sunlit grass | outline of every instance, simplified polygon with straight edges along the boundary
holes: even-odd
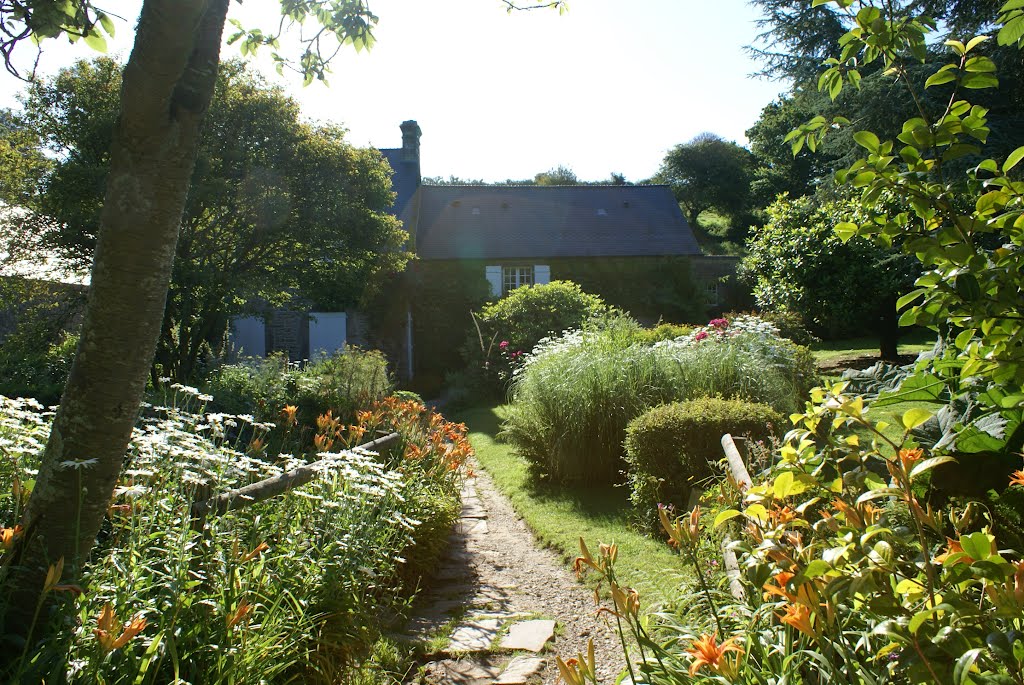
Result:
[[[871,336],[840,340],[819,342],[811,346],[812,353],[819,364],[826,364],[848,358],[864,356],[879,356],[879,339]],[[921,352],[931,349],[935,342],[935,333],[925,329],[918,329],[901,334],[898,350],[901,355],[915,355]]]

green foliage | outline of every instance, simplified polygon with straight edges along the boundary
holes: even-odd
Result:
[[[685,615],[663,614],[653,635],[650,623],[640,620],[638,606],[620,613],[639,646],[643,681],[658,685],[680,682],[764,683],[780,677],[803,683],[809,668],[826,682],[859,685],[863,683],[1013,682],[1023,645],[1016,629],[1024,613],[1021,592],[1024,562],[993,533],[992,520],[982,507],[952,503],[934,508],[922,499],[931,474],[951,458],[915,447],[910,432],[929,413],[911,408],[900,417],[901,431],[893,441],[865,410],[864,399],[844,394],[842,384],[817,391],[777,452],[778,460],[743,493],[727,487],[722,494],[739,506],[719,512],[712,526],[727,530],[738,558],[745,597],[723,603],[702,578],[701,591],[713,610]],[[702,568],[693,554],[707,538],[698,508],[685,518],[662,517],[663,528],[680,551]],[[613,578],[615,557],[603,551],[590,565],[606,578]],[[870,433],[871,443],[855,439],[854,428]],[[1014,489],[1024,482],[1024,473],[1017,473]],[[619,597],[629,597],[630,588],[619,587]]]
[[[568,330],[580,328],[588,320],[606,313],[610,310],[600,297],[584,292],[577,284],[567,281],[553,281],[549,283],[517,288],[495,302],[486,305],[474,319],[476,325],[464,347],[464,354],[468,368],[482,370],[483,379],[494,387],[503,389],[511,379],[513,369],[517,368],[523,356],[533,350],[539,341],[550,336],[557,336]]]
[[[40,181],[45,175],[53,163],[40,152],[40,142],[32,130],[15,114],[9,110],[0,109],[0,201],[14,207],[20,205],[37,192]]]
[[[566,330],[578,328],[589,319],[607,312],[607,307],[600,297],[585,292],[576,284],[566,281],[554,281],[548,284],[517,288],[499,300],[483,308],[478,317],[481,333],[486,340],[495,339],[507,341],[511,349],[529,353],[542,338],[560,334]]]
[[[811,353],[746,320],[739,321],[727,335],[719,323],[714,335],[702,330],[682,339],[650,346],[637,342],[637,325],[629,319],[614,316],[595,328],[569,334],[537,347],[515,378],[503,434],[530,463],[536,475],[559,481],[610,483],[620,480],[623,441],[628,422],[651,407],[668,402],[710,396],[745,399],[767,403],[782,413],[794,410],[815,376]]]
[[[59,401],[77,345],[76,320],[83,303],[84,293],[75,288],[26,279],[8,278],[0,280],[0,311],[4,311],[5,324],[10,327],[0,344],[0,394],[10,396],[31,397],[48,406],[54,405]]]
[[[688,335],[694,331],[694,327],[686,324],[678,324],[663,322],[651,328],[642,328],[637,331],[634,337],[637,343],[652,345],[655,343],[670,340]]]
[[[45,343],[40,341],[55,339],[50,337],[42,338],[33,331],[22,328],[4,339],[0,351],[0,394],[22,397],[30,397],[48,406],[52,406],[58,403],[67,378],[78,342],[77,335],[61,332],[56,335],[57,342]]]
[[[908,288],[917,272],[913,259],[900,256],[896,250],[876,246],[866,239],[857,239],[844,242],[835,232],[835,227],[848,218],[855,205],[853,201],[822,202],[815,198],[806,196],[796,199],[780,198],[767,209],[769,220],[763,227],[756,228],[747,244],[748,254],[741,264],[740,276],[752,285],[758,306],[770,312],[800,317],[816,335],[831,339],[850,336],[868,330],[879,330],[881,317],[886,314],[893,319],[893,299]]]
[[[902,325],[923,325],[948,334],[950,344],[940,358],[922,363],[909,383],[932,381],[944,385],[947,392],[933,395],[934,401],[965,400],[980,405],[972,423],[957,427],[979,438],[959,442],[960,450],[1019,452],[1024,441],[1021,424],[1024,413],[1024,329],[1019,316],[1019,297],[1024,286],[1023,225],[1021,217],[1024,189],[1015,166],[1024,155],[1024,147],[1011,152],[1002,163],[987,158],[962,174],[958,161],[966,155],[978,155],[991,130],[987,109],[960,98],[963,92],[983,90],[996,85],[995,64],[985,53],[986,36],[946,43],[955,60],[937,70],[924,87],[941,91],[946,107],[936,116],[923,109],[906,123],[894,142],[869,131],[857,131],[853,137],[868,155],[837,174],[838,181],[861,191],[861,213],[836,227],[844,241],[856,236],[870,237],[886,245],[897,245],[920,261],[923,271],[914,290],[900,300]],[[864,9],[856,15],[844,49],[844,58],[857,56],[865,64],[877,63],[899,76],[906,73],[908,65],[919,59],[926,39],[914,23],[880,29]],[[838,68],[832,65],[822,78],[824,83],[837,83]],[[890,47],[879,48],[868,42],[880,34]],[[887,194],[900,199],[903,205],[878,201]],[[800,141],[801,130],[793,132],[793,141]]]
[[[713,208],[728,216],[737,217],[749,208],[750,175],[752,170],[752,157],[749,151],[732,142],[728,142],[713,134],[703,133],[687,143],[678,145],[667,154],[658,175],[658,180],[669,184],[686,213],[691,224],[696,225],[698,216],[706,209]]]
[[[290,405],[298,407],[297,418],[300,425],[311,426],[319,415],[330,412],[345,425],[354,423],[356,411],[388,395],[394,386],[388,372],[386,358],[377,350],[362,350],[349,345],[344,352],[301,367],[277,355],[262,359],[251,359],[218,367],[203,383],[203,390],[214,397],[214,407],[228,413],[253,415],[257,421],[270,422],[277,420],[283,407]],[[302,446],[309,446],[313,438],[312,432],[308,431],[300,436]]]
[[[710,465],[722,458],[721,436],[726,433],[756,441],[763,441],[782,433],[787,424],[785,417],[767,405],[717,398],[702,398],[658,406],[640,415],[629,423],[626,430],[625,448],[630,495],[636,518],[647,530],[657,530],[659,505],[671,506],[677,511],[686,506],[691,489],[695,486],[703,487],[716,472]]]
[[[306,462],[304,458],[261,451],[256,442],[273,442],[272,427],[244,416],[192,413],[205,397],[179,385],[176,408],[153,408],[134,435],[99,545],[90,558],[82,583],[87,592],[53,583],[59,610],[76,617],[83,629],[27,648],[10,682],[164,683],[179,679],[191,682],[286,682],[335,683],[358,667],[385,627],[381,615],[403,616],[407,599],[435,563],[459,511],[459,471],[469,449],[459,428],[425,411],[422,405],[397,400],[372,406],[359,417],[360,432],[399,431],[406,450],[380,457],[347,451],[318,455],[328,459],[322,477],[275,498],[196,523],[188,515],[193,500],[255,482]],[[0,397],[0,436],[6,446],[0,468],[0,521],[17,521],[30,492],[49,425],[35,403]],[[237,442],[235,424],[248,426],[254,439]],[[94,460],[84,459],[62,468],[92,469]],[[4,547],[21,532],[4,527]],[[130,618],[137,629],[116,643]],[[113,614],[106,624],[102,616],[105,605]]]
[[[1024,647],[1019,630],[1024,611],[1024,560],[1006,542],[1020,540],[1008,508],[1018,501],[1024,470],[1010,472],[1005,460],[1020,461],[1024,368],[1021,317],[1024,187],[1017,179],[1024,146],[998,160],[977,161],[990,131],[987,108],[962,100],[963,92],[994,87],[999,69],[987,52],[987,36],[945,41],[954,61],[932,70],[921,90],[937,89],[942,107],[934,113],[918,95],[912,65],[927,62],[935,21],[908,13],[910,5],[837,0],[835,12],[849,26],[818,84],[834,98],[861,83],[861,70],[875,70],[909,88],[919,108],[894,139],[870,130],[856,130],[851,137],[867,154],[836,175],[841,184],[861,190],[860,206],[835,228],[842,240],[866,236],[915,256],[923,268],[914,291],[902,298],[903,324],[923,324],[944,333],[946,347],[919,361],[894,391],[882,392],[869,406],[842,383],[816,391],[777,452],[777,461],[736,499],[738,507],[719,513],[715,526],[743,522],[731,531],[746,585],[746,601],[713,613],[715,626],[697,616],[680,618],[654,641],[632,614],[625,614],[643,651],[645,682],[679,682],[686,671],[696,682],[802,680],[813,671],[816,681],[839,683],[1007,683],[1019,681]],[[954,464],[973,480],[990,480],[989,508],[954,498],[937,498],[943,476]],[[1007,46],[1020,42],[1021,1],[1010,0],[999,14],[998,42]],[[698,512],[688,520],[662,521],[667,533],[685,550],[692,550],[701,533]],[[819,143],[830,129],[820,117],[791,133],[794,148]],[[875,413],[900,404],[909,407],[892,422],[875,420]],[[934,421],[947,437],[928,445],[919,436]],[[611,554],[593,566],[610,578]],[[973,19],[985,28],[991,15]],[[921,404],[942,405],[935,413]]]
[[[204,127],[182,224],[158,354],[163,371],[180,381],[191,379],[204,349],[220,347],[228,321],[252,302],[291,303],[333,311],[361,304],[373,295],[383,275],[402,270],[409,256],[403,247],[408,236],[387,211],[391,203],[390,169],[377,152],[348,146],[341,128],[302,123],[297,103],[235,61],[223,65]],[[120,64],[106,58],[78,64],[31,86],[25,98],[26,110],[48,150],[60,158],[32,209],[53,221],[46,233],[50,243],[79,264],[91,264],[106,181],[112,133],[119,109]]]

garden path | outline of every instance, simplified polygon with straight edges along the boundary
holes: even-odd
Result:
[[[413,620],[407,628],[409,638],[434,647],[424,668],[408,682],[426,685],[506,685],[559,682],[555,654],[565,659],[586,652],[588,639],[594,640],[598,664],[597,671],[602,682],[611,683],[624,666],[615,628],[597,615],[592,591],[580,583],[555,552],[540,547],[528,527],[515,513],[510,502],[494,486],[488,474],[479,471],[467,481],[463,491],[462,514],[449,541],[449,548],[432,583],[416,602]]]

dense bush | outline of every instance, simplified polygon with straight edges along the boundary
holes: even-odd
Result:
[[[724,319],[681,339],[648,346],[636,343],[638,325],[625,317],[611,317],[596,326],[541,343],[525,361],[513,384],[511,401],[502,433],[530,463],[535,474],[561,481],[616,482],[623,466],[622,447],[628,422],[651,407],[668,402],[717,395],[764,403],[785,414],[795,410],[814,377],[813,360],[807,350],[775,336],[773,328],[748,316],[730,324]]]
[[[387,396],[393,387],[385,356],[377,350],[361,350],[350,345],[343,353],[301,366],[290,363],[282,356],[273,356],[263,359],[251,359],[218,367],[203,384],[204,391],[213,396],[213,408],[230,413],[253,415],[258,421],[271,422],[277,419],[282,406],[291,405],[297,407],[297,419],[300,426],[310,426],[318,416],[329,411],[346,425],[355,422],[355,411]],[[312,433],[307,429],[302,436],[304,448],[310,444]]]
[[[694,326],[682,324],[664,323],[659,323],[655,326],[650,328],[643,328],[637,331],[635,338],[637,342],[645,344],[652,344],[681,337],[688,335],[694,331]]]
[[[177,397],[190,407],[155,409],[134,434],[104,530],[85,571],[86,594],[73,586],[51,585],[59,610],[38,615],[41,622],[76,615],[79,627],[54,641],[26,648],[20,674],[11,682],[200,683],[342,682],[351,676],[383,629],[381,615],[397,616],[436,558],[459,511],[460,468],[470,452],[463,427],[450,424],[415,402],[391,399],[360,412],[357,425],[345,428],[327,416],[316,423],[317,434],[356,442],[362,434],[397,430],[403,437],[400,447],[380,455],[344,450],[321,454],[323,471],[314,481],[270,500],[197,522],[189,517],[191,501],[270,476],[307,461],[287,454],[267,455],[264,446],[273,427],[242,416],[192,413],[205,398],[180,385]],[[19,520],[49,427],[37,404],[0,398],[0,438],[6,446],[0,466],[0,522]],[[240,442],[230,440],[236,423],[249,423],[256,437]],[[20,535],[19,527],[2,528],[5,549]],[[62,468],[91,469],[92,459],[65,463]]]
[[[607,313],[609,309],[598,296],[586,293],[576,284],[566,281],[554,281],[550,283],[517,288],[499,300],[484,307],[475,318],[476,325],[463,349],[468,368],[482,370],[484,378],[495,388],[503,389],[511,377],[512,370],[518,366],[522,356],[530,352],[541,339],[572,329],[578,329],[589,319]]]
[[[637,520],[647,529],[654,530],[658,522],[657,511],[659,504],[670,505],[677,509],[686,505],[693,486],[701,484],[714,474],[710,464],[722,458],[721,436],[726,433],[755,440],[764,440],[784,432],[785,418],[767,405],[717,398],[701,398],[658,406],[631,420],[626,431],[625,448],[631,499]]]
[[[66,333],[58,333],[57,342],[44,342],[34,335],[25,336],[22,330],[5,338],[0,346],[0,395],[31,397],[48,406],[58,403],[66,381],[77,345],[78,336]]]
[[[914,260],[901,255],[896,250],[877,246],[862,237],[843,242],[834,231],[835,226],[855,214],[859,207],[852,199],[824,202],[812,197],[791,198],[781,197],[767,209],[769,223],[754,230],[747,244],[748,254],[741,264],[739,275],[752,285],[757,304],[761,309],[798,314],[816,335],[830,339],[863,335],[865,331],[880,331],[882,317],[895,321],[895,299],[911,287],[917,270]]]

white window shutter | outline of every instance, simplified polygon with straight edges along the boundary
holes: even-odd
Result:
[[[502,268],[499,264],[495,266],[485,266],[485,275],[490,287],[490,296],[500,296],[502,292]]]
[[[534,283],[539,285],[542,284],[546,284],[550,282],[550,265],[534,265]]]
[[[246,356],[259,357],[266,357],[265,328],[264,322],[260,317],[246,316],[232,318],[231,324],[231,345],[236,353],[240,353]]]
[[[331,356],[345,349],[347,334],[346,312],[311,312],[309,323],[309,358],[314,361]]]

